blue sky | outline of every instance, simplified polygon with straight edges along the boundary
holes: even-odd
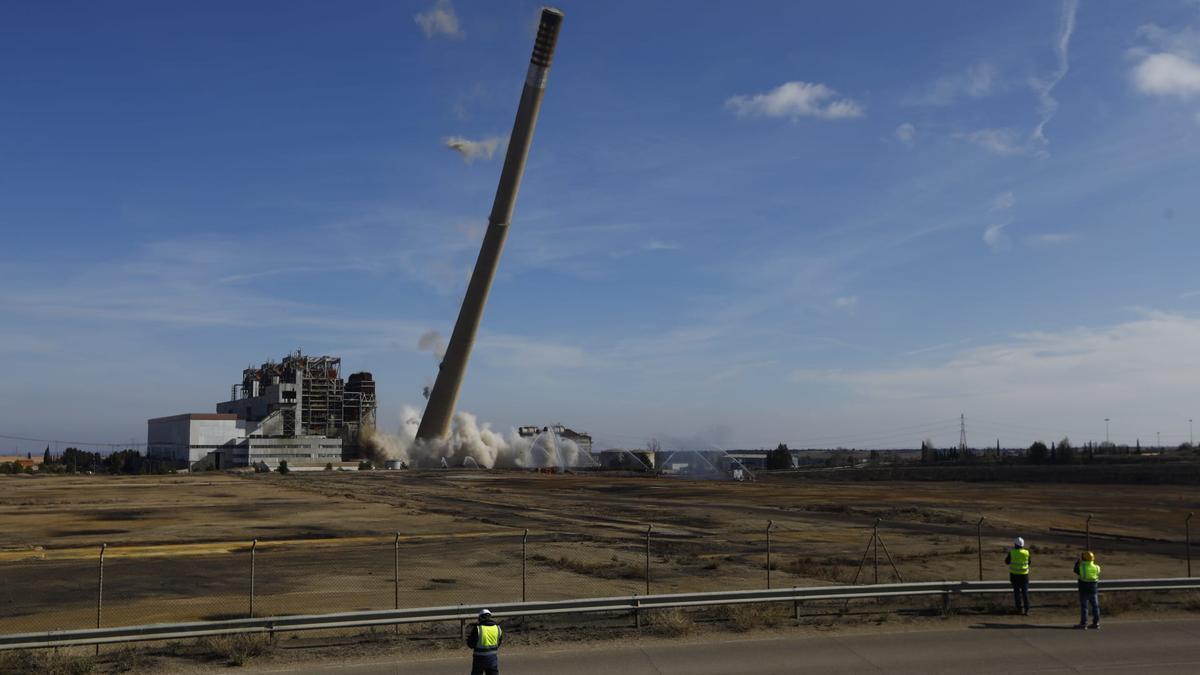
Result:
[[[1187,441],[1189,417],[1200,416],[1200,275],[1200,2],[1113,2],[563,3],[565,22],[514,221],[459,405],[499,429],[558,421],[594,433],[600,446],[639,446],[652,436],[669,446],[916,446],[923,437],[954,444],[961,412],[973,443],[1021,445],[1040,439],[1102,440],[1107,416],[1114,441]],[[418,2],[110,3],[9,3],[0,9],[0,344],[0,435],[120,442],[144,438],[146,417],[213,409],[245,366],[295,350],[342,355],[346,370],[372,370],[380,384],[382,426],[396,428],[403,405],[417,406],[437,367],[421,336],[449,333],[485,225],[534,32],[535,2]]]

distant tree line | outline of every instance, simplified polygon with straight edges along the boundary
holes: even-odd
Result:
[[[66,448],[61,454],[53,455],[48,446],[43,454],[42,462],[37,471],[43,473],[61,474],[72,473],[100,473],[134,475],[141,474],[159,474],[168,473],[175,470],[171,463],[146,457],[135,449],[126,449],[103,456],[99,453],[83,451],[73,447]],[[17,462],[0,463],[0,474],[33,473],[34,469],[30,467],[23,467]]]

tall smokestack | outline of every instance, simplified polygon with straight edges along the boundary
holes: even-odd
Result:
[[[562,11],[552,8],[543,8],[528,70],[484,240],[457,320],[422,418],[416,437],[417,441],[439,439],[448,436],[451,418],[509,226],[545,90],[549,71],[563,15]]]

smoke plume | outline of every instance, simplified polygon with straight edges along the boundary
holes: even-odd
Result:
[[[497,149],[505,139],[500,136],[487,137],[477,141],[457,136],[445,138],[445,146],[459,153],[462,157],[465,163],[470,164],[479,158],[492,159]]]
[[[503,435],[486,423],[480,424],[475,416],[467,412],[459,412],[453,417],[449,438],[427,442],[417,442],[416,435],[420,422],[421,412],[410,406],[403,406],[399,433],[392,434],[376,431],[364,439],[363,443],[369,457],[403,461],[412,468],[437,468],[445,465],[453,468],[477,466],[481,468],[564,468],[591,465],[591,459],[572,441],[547,434],[532,438],[522,437],[514,429]]]
[[[446,343],[444,339],[438,331],[430,330],[422,334],[418,340],[418,350],[431,352],[436,360],[440,362],[445,355]]]

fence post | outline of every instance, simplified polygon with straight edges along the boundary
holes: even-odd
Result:
[[[104,571],[104,560],[107,544],[102,542],[100,550],[98,569],[97,603],[96,608],[96,629],[101,628],[102,622],[103,575]],[[99,655],[99,644],[95,644],[95,654]]]
[[[650,595],[650,540],[652,528],[652,524],[648,524],[645,536],[645,594]]]
[[[255,614],[255,610],[254,606],[255,600],[255,575],[257,538],[252,540],[250,552],[249,605],[249,617],[253,618]]]
[[[1090,538],[1090,523],[1092,519],[1092,514],[1089,513],[1085,522],[1085,550],[1091,551]]]
[[[771,588],[771,532],[773,525],[773,520],[769,520],[766,529],[766,580],[767,584],[766,587],[769,591]]]
[[[527,568],[527,545],[529,530],[526,528],[523,533],[522,541],[521,594],[521,599],[522,603],[526,602]]]
[[[981,532],[981,528],[985,518],[981,517],[977,524],[977,546],[978,568],[978,580],[983,582],[983,564],[982,555]]]
[[[1187,565],[1187,576],[1190,578],[1192,574],[1190,548],[1190,521],[1193,515],[1190,511],[1185,519],[1185,545]]]
[[[874,569],[874,576],[873,583],[878,585],[878,534],[877,534],[880,518],[877,517],[874,523],[873,528],[872,543],[873,541]]]
[[[400,532],[396,532],[394,543],[394,609],[398,610],[400,606],[400,587],[399,583],[400,561]],[[398,622],[393,628],[398,636],[400,633],[400,625]]]

